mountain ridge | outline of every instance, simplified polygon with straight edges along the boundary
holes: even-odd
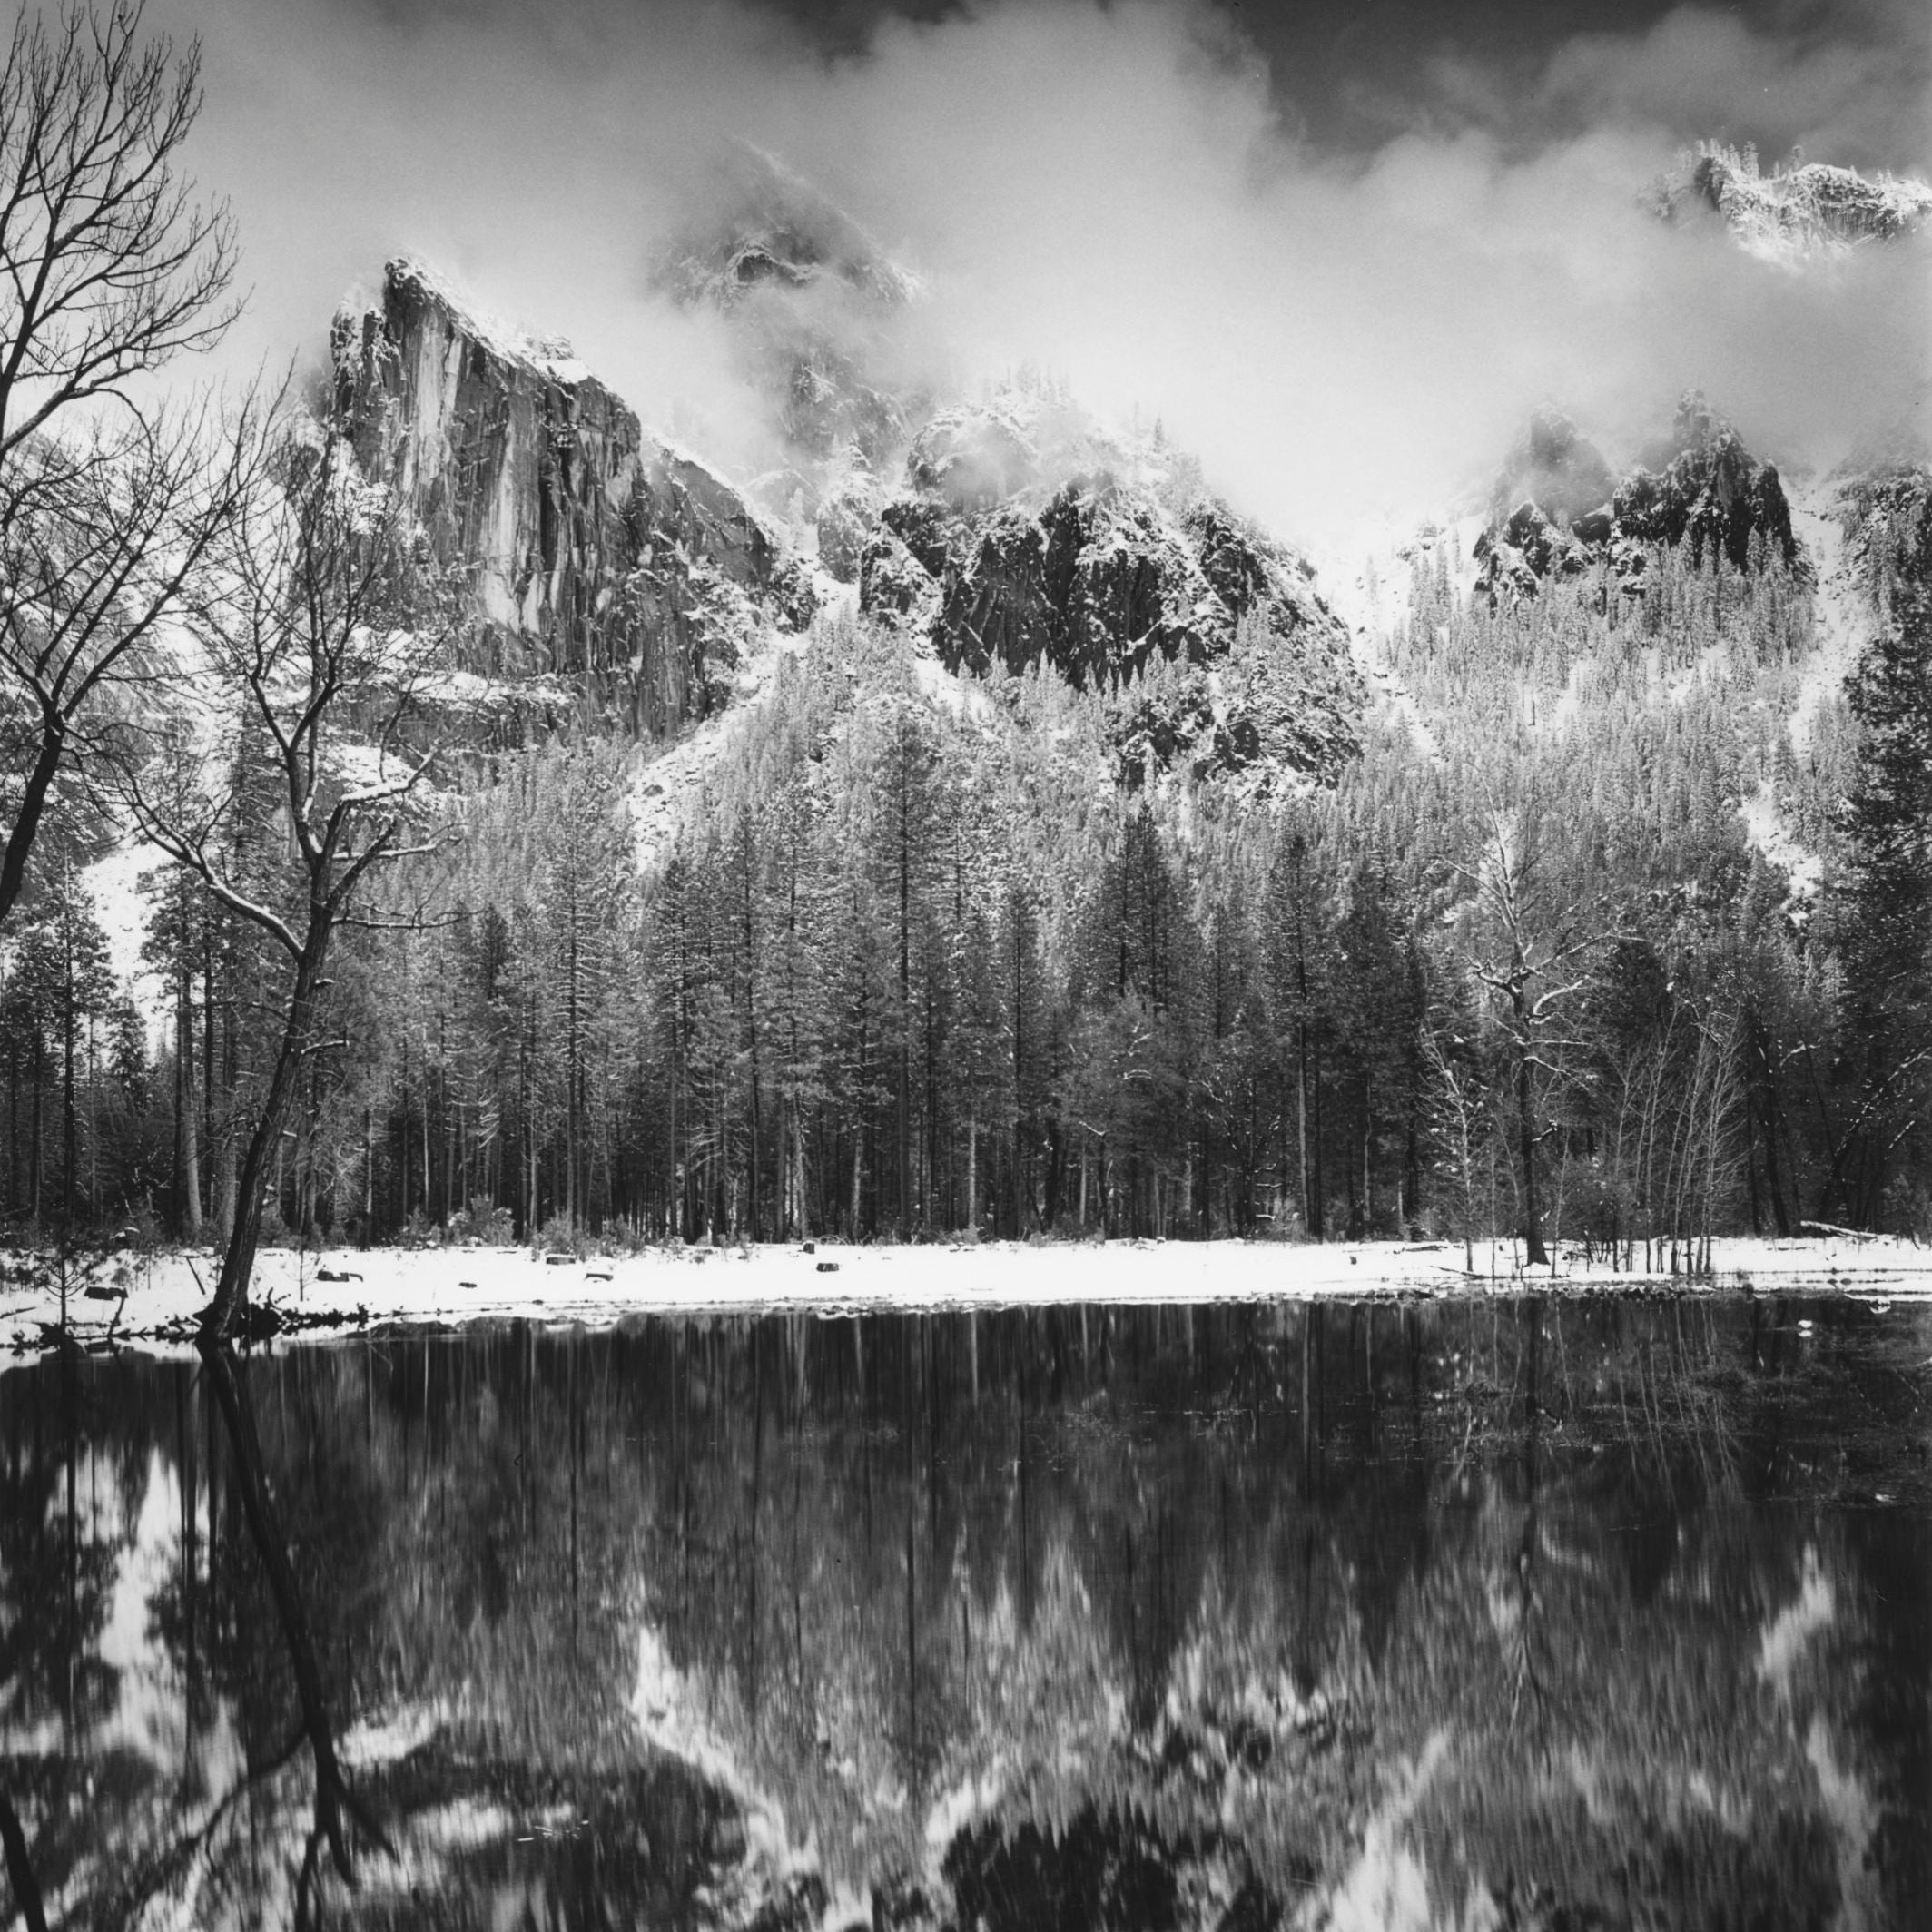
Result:
[[[1761,171],[1756,149],[1706,140],[1682,154],[1650,191],[1650,206],[1664,221],[1680,226],[1700,217],[1717,219],[1743,250],[1765,261],[1793,268],[1863,245],[1891,243],[1932,229],[1932,184],[1888,173],[1868,178],[1851,167],[1804,161],[1801,149],[1768,174]]]
[[[1175,672],[1171,685],[1125,722],[1119,753],[1129,781],[1184,764],[1198,778],[1267,763],[1306,777],[1327,778],[1358,748],[1354,724],[1365,701],[1344,626],[1317,593],[1308,561],[1237,514],[1202,483],[1197,464],[1157,441],[1110,438],[1063,397],[1037,387],[941,412],[912,442],[902,488],[884,498],[858,561],[859,609],[911,621],[950,670],[1019,672],[1042,659],[1078,687],[1117,689],[1162,662]]]
[[[1679,399],[1671,432],[1620,476],[1562,412],[1547,407],[1537,410],[1491,491],[1489,522],[1474,547],[1479,568],[1475,590],[1492,601],[1533,596],[1543,582],[1607,565],[1622,596],[1641,596],[1652,549],[1689,543],[1693,567],[1710,554],[1745,569],[1757,544],[1774,550],[1789,565],[1799,558],[1786,494],[1776,465],[1753,457],[1732,425],[1694,389]]]

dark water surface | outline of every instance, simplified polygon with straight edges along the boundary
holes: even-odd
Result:
[[[1932,1914],[1932,1308],[1710,1299],[649,1320],[616,1333],[385,1337],[255,1356],[241,1370],[260,1453],[244,1467],[198,1364],[59,1358],[0,1373],[0,1782],[54,1926],[875,1928],[1548,1927],[1926,1927]],[[317,1751],[302,1727],[291,1627],[242,1503],[251,1468],[266,1476],[346,1780],[352,1889],[317,1836]]]

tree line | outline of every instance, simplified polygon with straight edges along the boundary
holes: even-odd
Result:
[[[263,1178],[271,1227],[312,1238],[740,1239],[1247,1235],[1520,1240],[1531,1258],[1559,1238],[1693,1268],[1720,1232],[1796,1233],[1808,1219],[1914,1226],[1923,1171],[1911,1122],[1917,1011],[1897,961],[1924,941],[1880,867],[1910,867],[1878,842],[1886,741],[1867,724],[1910,639],[1896,619],[1848,694],[1815,708],[1798,764],[1784,692],[1810,638],[1807,586],[1779,565],[1722,583],[1665,554],[1641,604],[1599,611],[1585,583],[1503,614],[1456,600],[1424,554],[1389,657],[1414,694],[1441,654],[1474,667],[1426,708],[1426,734],[1392,713],[1334,788],[1119,787],[1108,747],[1135,690],[1072,692],[1048,673],[946,680],[892,627],[826,617],[728,730],[678,833],[640,854],[640,806],[655,768],[630,745],[588,734],[465,764],[437,807],[440,832],[398,874],[411,918],[344,933]],[[113,1133],[138,1150],[157,1216],[182,1229],[233,1216],[237,1155],[271,1071],[285,973],[255,926],[174,872],[158,879],[149,957],[170,991],[171,1023],[151,1063],[75,1054],[76,1127],[51,1032],[37,1073],[40,1173],[65,1179],[64,1151],[119,1178]],[[210,833],[231,876],[272,874],[281,835],[246,809]],[[1824,877],[1795,887],[1745,807],[1759,799],[1779,825],[1822,827]]]

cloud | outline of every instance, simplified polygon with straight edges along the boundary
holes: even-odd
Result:
[[[1567,42],[1515,97],[1469,68],[1442,75],[1437,111],[1368,154],[1321,155],[1287,132],[1278,84],[1221,12],[1198,0],[1121,0],[1109,8],[1030,0],[877,25],[863,58],[830,59],[784,15],[730,5],[571,4],[528,11],[473,0],[421,7],[261,7],[238,0],[158,0],[150,20],[203,31],[209,103],[194,156],[203,183],[234,196],[258,302],[232,360],[319,342],[337,294],[406,247],[437,260],[493,307],[539,330],[562,332],[640,411],[744,446],[745,399],[711,330],[648,298],[646,266],[727,133],[784,154],[928,277],[928,320],[949,367],[994,374],[1026,361],[1053,369],[1099,409],[1160,417],[1217,485],[1286,534],[1321,535],[1384,504],[1419,516],[1492,466],[1534,401],[1562,399],[1618,453],[1636,447],[1686,386],[1703,386],[1760,445],[1786,459],[1826,457],[1853,439],[1923,418],[1931,331],[1923,249],[1866,250],[1817,275],[1792,275],[1743,257],[1715,233],[1664,230],[1636,202],[1681,135],[1753,89],[1806,143],[1898,138],[1911,118],[1868,49],[1872,27],[1825,44],[1681,11],[1644,34]]]
[[[1548,60],[1533,104],[1549,123],[1656,125],[1685,138],[1756,139],[1770,154],[1801,144],[1812,157],[1867,167],[1925,166],[1932,132],[1932,40],[1920,13],[1912,25],[1883,10],[1861,7],[1838,16],[1835,34],[1809,27],[1754,34],[1734,14],[1682,6],[1639,35],[1582,34],[1561,45]]]

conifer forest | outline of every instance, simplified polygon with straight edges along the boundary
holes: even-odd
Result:
[[[444,750],[430,835],[382,882],[385,918],[344,930],[267,1185],[271,1227],[348,1243],[478,1233],[916,1240],[986,1234],[1464,1236],[1529,1228],[1608,1244],[1681,1244],[1818,1221],[1920,1232],[1927,1224],[1932,1016],[1927,1001],[1932,523],[1878,495],[1849,503],[1878,636],[1844,686],[1797,707],[1819,617],[1805,566],[1660,547],[1637,596],[1586,576],[1506,608],[1459,589],[1447,540],[1414,547],[1407,611],[1386,640],[1408,705],[1369,711],[1327,782],[1285,784],[1265,764],[1148,782],[1131,750],[1139,714],[1186,702],[1174,665],[1084,687],[1038,665],[946,678],[902,627],[836,612],[804,627],[655,864],[639,872],[634,804],[654,769],[620,739],[573,725],[508,748]],[[270,939],[180,868],[148,871],[145,966],[167,991],[163,1028],[143,1022],[71,876],[104,833],[74,802],[17,913],[0,1010],[6,1209],[16,1223],[222,1227],[233,1217],[239,1158],[279,1046],[290,967]],[[218,841],[226,873],[292,896],[270,754],[238,729]],[[1814,862],[1807,893],[1749,836],[1750,810],[1772,811]]]

